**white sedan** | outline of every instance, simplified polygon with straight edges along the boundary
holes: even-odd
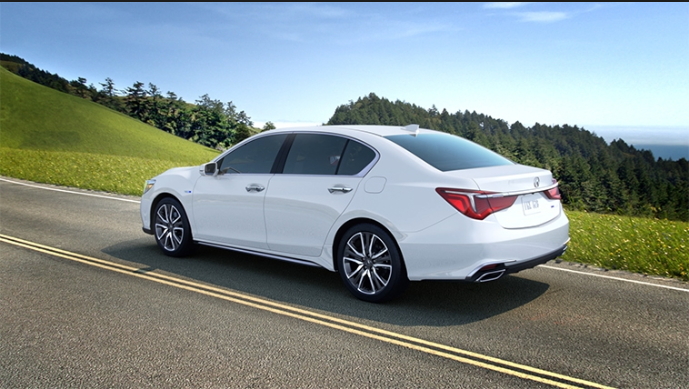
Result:
[[[199,244],[217,247],[320,267],[338,272],[349,291],[359,299],[375,302],[387,301],[400,294],[411,280],[457,280],[485,282],[544,263],[561,255],[566,249],[569,238],[569,222],[563,211],[557,184],[550,171],[517,164],[464,138],[411,125],[406,127],[341,125],[267,131],[247,139],[203,166],[171,169],[146,182],[140,208],[144,231],[153,235],[162,252],[171,256],[187,255]]]

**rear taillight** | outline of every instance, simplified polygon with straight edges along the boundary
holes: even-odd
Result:
[[[544,192],[546,196],[550,199],[555,200],[561,200],[561,195],[559,189],[557,185],[559,183],[554,178],[552,183],[556,185],[555,187],[548,190]]]
[[[444,199],[461,213],[473,219],[482,220],[492,213],[511,207],[519,196],[502,196],[493,192],[489,192],[448,188],[436,188],[436,192]]]

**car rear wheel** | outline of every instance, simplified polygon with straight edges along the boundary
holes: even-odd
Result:
[[[390,300],[397,296],[406,288],[408,281],[401,256],[394,241],[386,231],[379,227],[371,224],[360,224],[350,228],[343,236],[339,243],[337,253],[339,273],[345,285],[352,294],[359,299],[371,302],[381,302]]]
[[[192,251],[195,246],[192,240],[191,231],[186,214],[181,204],[176,200],[172,198],[165,198],[156,205],[155,211],[154,224],[155,238],[158,245],[166,255],[177,257],[187,255]]]

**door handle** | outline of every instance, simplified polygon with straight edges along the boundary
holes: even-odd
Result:
[[[327,190],[331,193],[339,192],[340,193],[348,193],[352,191],[352,188],[344,187],[332,187]]]
[[[247,192],[260,192],[264,190],[265,188],[262,186],[257,184],[253,184],[251,185],[250,185],[245,188]]]

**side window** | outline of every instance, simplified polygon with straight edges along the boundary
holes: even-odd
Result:
[[[343,154],[337,174],[340,175],[356,175],[372,162],[376,155],[374,151],[368,147],[356,141],[350,140],[347,145]]]
[[[337,136],[321,134],[298,134],[295,138],[287,157],[283,171],[284,174],[301,174],[324,175],[332,175],[336,174],[343,151],[348,139]]]
[[[265,174],[270,173],[276,157],[288,134],[278,134],[280,135],[265,136],[249,142],[226,155],[219,163],[220,167],[220,174],[242,173]]]

